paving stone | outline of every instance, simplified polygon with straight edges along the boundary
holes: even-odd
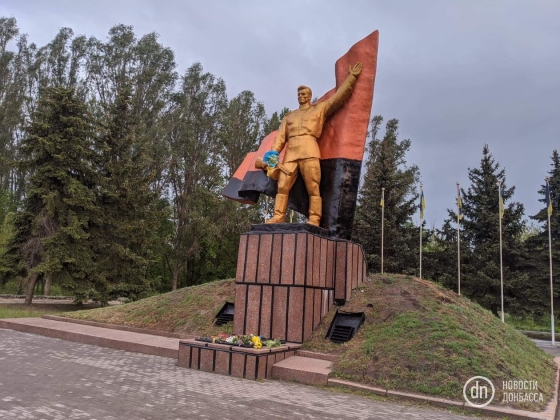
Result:
[[[298,384],[273,381],[252,381],[181,368],[176,365],[177,361],[171,358],[129,352],[67,341],[4,329],[0,329],[0,419],[58,420],[67,419],[107,420],[112,419],[138,420],[212,419],[236,420],[247,418],[342,420],[368,419],[372,420],[391,419],[456,420],[473,418],[438,410],[391,402],[376,401],[347,394],[341,394]]]

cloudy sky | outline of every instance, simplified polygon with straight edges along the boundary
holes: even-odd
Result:
[[[378,68],[372,113],[400,119],[400,136],[412,139],[412,149],[406,159],[420,167],[427,204],[426,217],[428,224],[440,225],[446,215],[446,209],[454,206],[456,182],[468,187],[467,169],[479,165],[483,144],[488,143],[495,158],[506,168],[507,186],[516,185],[515,199],[525,204],[527,214],[535,214],[540,208],[537,191],[550,167],[552,150],[560,147],[560,3],[556,0],[428,0],[424,1],[372,0],[273,0],[111,0],[82,1],[68,0],[1,0],[0,16],[15,16],[22,32],[29,34],[30,41],[42,45],[50,41],[61,27],[71,27],[75,33],[105,39],[109,28],[118,23],[133,25],[138,35],[154,31],[160,34],[161,43],[174,49],[179,73],[196,61],[200,61],[206,70],[224,79],[231,97],[243,90],[251,90],[265,106],[268,114],[283,107],[297,108],[296,87],[301,84],[310,85],[317,97],[334,86],[334,62],[352,45],[376,29],[380,31]]]

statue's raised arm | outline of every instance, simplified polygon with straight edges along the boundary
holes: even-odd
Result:
[[[362,70],[362,63],[358,62],[353,66],[349,66],[349,73],[346,79],[342,84],[337,90],[335,94],[324,103],[327,108],[326,113],[327,116],[331,114],[343,105],[348,99],[350,97],[356,82],[358,76]]]

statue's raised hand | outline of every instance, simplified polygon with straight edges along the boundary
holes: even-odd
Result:
[[[362,69],[362,65],[363,66],[361,62],[357,62],[352,68],[351,64],[349,67],[349,74],[351,74],[355,76],[358,76],[360,73]]]

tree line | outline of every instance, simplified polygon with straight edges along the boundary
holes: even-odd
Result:
[[[514,200],[515,186],[508,187],[506,173],[491,153],[489,146],[485,144],[479,166],[468,169],[469,187],[461,189],[462,209],[459,225],[461,252],[461,293],[498,315],[501,305],[499,242],[499,218],[498,181],[501,180],[504,205],[502,222],[503,268],[505,311],[512,314],[542,316],[550,311],[550,291],[548,229],[545,188],[544,183],[538,191],[541,196],[542,208],[537,214],[528,216],[532,223],[527,223],[523,204]],[[381,238],[381,189],[385,187],[384,214],[384,269],[389,272],[419,275],[419,227],[412,219],[419,211],[419,190],[420,171],[416,165],[407,165],[406,154],[411,149],[411,141],[398,139],[398,120],[392,119],[386,122],[384,135],[379,139],[383,121],[380,115],[372,119],[364,179],[359,195],[359,201],[354,224],[353,239],[362,244],[367,257],[369,271],[380,272]],[[441,227],[426,227],[423,223],[423,277],[436,281],[454,291],[458,291],[457,224],[457,208],[451,208]],[[558,198],[560,190],[560,157],[557,150],[553,150],[548,174],[552,201],[554,209],[551,218],[553,265],[553,278],[556,300],[560,290],[560,215]]]
[[[77,301],[92,298],[103,301],[119,296],[138,298],[147,294],[232,276],[235,271],[239,234],[249,229],[250,224],[263,221],[264,204],[253,207],[242,206],[221,197],[221,191],[246,154],[256,148],[265,133],[277,128],[282,112],[267,116],[263,105],[249,90],[228,98],[224,80],[204,70],[200,63],[194,63],[182,74],[178,74],[173,51],[159,43],[157,34],[152,33],[137,37],[131,26],[117,25],[110,29],[106,40],[74,35],[71,29],[63,27],[48,45],[39,47],[18,31],[16,19],[3,17],[0,21],[0,230],[0,282],[13,285],[18,293],[27,291],[30,299],[38,283],[47,288],[52,284],[75,296]]]
[[[183,74],[178,73],[173,51],[159,43],[155,32],[138,37],[130,26],[118,25],[111,28],[106,40],[74,35],[72,30],[64,27],[46,46],[38,47],[19,31],[15,18],[0,18],[0,285],[28,295],[28,303],[39,286],[47,293],[51,285],[81,301],[92,299],[104,302],[116,297],[140,298],[155,293],[235,275],[239,235],[255,223],[260,223],[272,209],[272,200],[264,198],[255,206],[245,206],[222,198],[221,191],[248,152],[255,150],[263,137],[278,127],[288,108],[267,116],[264,107],[249,90],[229,98],[224,81],[194,62]],[[543,185],[543,210],[530,217],[537,225],[526,225],[523,204],[514,201],[515,187],[507,187],[506,175],[485,145],[479,167],[469,169],[470,187],[462,190],[463,217],[460,223],[462,292],[497,314],[500,300],[499,278],[497,179],[504,181],[503,245],[506,310],[510,312],[544,314],[548,309],[548,248]],[[380,191],[385,188],[384,271],[417,275],[419,230],[412,218],[418,210],[420,169],[405,160],[412,141],[399,139],[398,120],[376,116],[371,121],[352,239],[363,245],[371,272],[380,271],[381,220]],[[423,276],[457,291],[457,210],[450,209],[442,227],[423,228]],[[556,209],[560,187],[560,157],[553,151],[550,185]],[[553,242],[559,243],[560,211],[552,214]],[[559,251],[554,249],[555,273],[558,273]],[[290,220],[301,222],[304,218],[297,215]]]

